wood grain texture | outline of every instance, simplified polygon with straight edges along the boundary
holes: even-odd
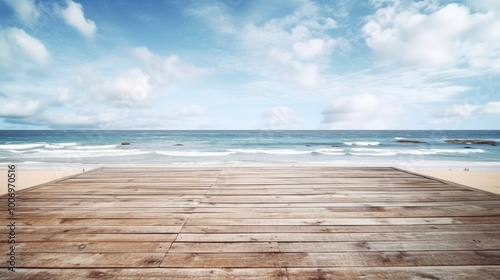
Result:
[[[16,273],[8,272],[6,260],[1,262],[0,279],[311,279],[500,279],[500,196],[445,183],[392,168],[330,167],[230,167],[104,168],[20,192],[16,204]],[[0,218],[5,225],[9,216],[3,202],[0,206]],[[4,238],[0,243],[0,250],[7,253],[10,246]],[[7,237],[9,228],[1,227],[0,234]]]

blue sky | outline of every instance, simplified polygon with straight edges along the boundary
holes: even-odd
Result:
[[[268,0],[224,0],[74,1],[0,0],[0,129],[500,129],[500,0],[447,1],[429,0],[415,1],[393,0],[352,1]]]

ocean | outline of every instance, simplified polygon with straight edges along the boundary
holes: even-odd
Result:
[[[478,139],[495,141],[500,145],[500,130],[488,131],[444,131],[438,130],[418,131],[414,130],[380,131],[344,131],[330,130],[308,131],[287,131],[266,130],[244,131],[164,131],[124,130],[120,131],[100,130],[0,130],[0,163],[5,167],[9,164],[16,164],[25,168],[43,169],[49,166],[61,168],[144,165],[159,166],[170,165],[259,165],[268,164],[301,165],[362,166],[390,166],[408,169],[500,169],[500,147],[485,144],[457,143],[445,143],[450,139]],[[424,143],[402,143],[397,140],[416,140]],[[126,141],[131,145],[121,145]]]

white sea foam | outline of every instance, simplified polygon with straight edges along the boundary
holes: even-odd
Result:
[[[27,153],[31,151],[27,150],[9,150],[9,152],[19,154]]]
[[[190,151],[155,151],[156,154],[167,156],[180,157],[197,157],[218,156],[225,156],[230,155],[235,153],[226,151],[222,152],[210,152]]]
[[[107,157],[126,156],[147,154],[151,152],[146,151],[136,150],[42,150],[38,149],[35,154],[26,155],[26,157],[35,158],[82,158],[103,157]]]
[[[80,146],[74,147],[74,149],[83,150],[92,150],[107,149],[111,149],[117,147],[117,145],[97,145],[93,146]]]
[[[24,149],[30,149],[43,146],[47,144],[45,143],[35,143],[33,144],[8,144],[0,145],[0,149],[7,149],[11,150]]]
[[[54,143],[55,145],[66,146],[75,146],[79,144],[75,142],[70,142],[68,143]]]
[[[310,154],[311,152],[312,151],[285,149],[233,149],[229,151],[242,154],[261,154],[280,155],[291,155]]]
[[[481,149],[381,149],[359,148],[353,148],[350,154],[354,155],[367,156],[394,156],[399,154],[402,155],[427,155],[450,154],[461,154],[480,153],[484,153],[485,151]]]
[[[317,149],[311,152],[313,154],[334,155],[344,155],[346,154],[343,149],[339,148],[325,148],[323,149]]]
[[[60,149],[66,147],[62,145],[56,145],[48,144],[43,146],[46,148],[53,149]]]
[[[343,144],[350,146],[376,146],[380,145],[380,142],[376,141],[358,141],[354,142],[343,142]]]

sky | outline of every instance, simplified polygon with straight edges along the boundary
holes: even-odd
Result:
[[[401,0],[339,1],[287,0],[144,0],[140,1],[94,0],[0,0],[0,129],[351,129],[500,129],[500,0],[431,0],[411,1]]]

